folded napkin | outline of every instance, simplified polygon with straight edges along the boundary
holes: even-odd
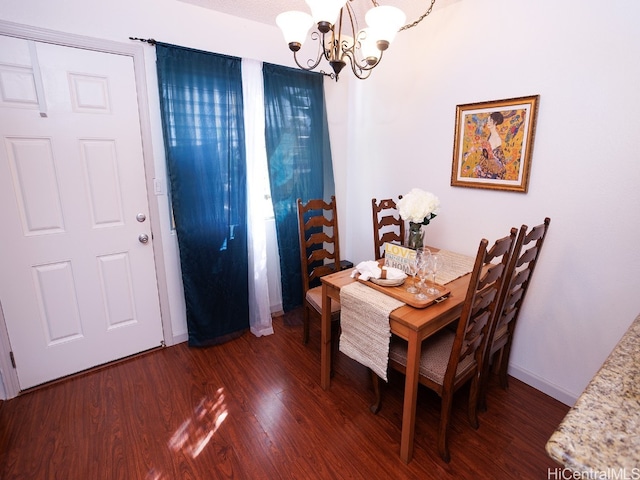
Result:
[[[379,279],[382,275],[382,270],[377,261],[363,261],[357,265],[351,275],[351,277],[356,277],[359,273],[360,279],[365,281],[371,278]],[[402,270],[392,267],[383,266],[382,268],[386,271],[386,279],[393,280],[406,278],[407,276]]]

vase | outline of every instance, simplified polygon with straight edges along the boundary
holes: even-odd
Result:
[[[424,236],[424,232],[422,228],[422,224],[420,223],[409,222],[409,230],[407,240],[407,247],[411,249],[417,249],[423,247]]]

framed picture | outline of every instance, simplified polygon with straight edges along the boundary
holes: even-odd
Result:
[[[456,186],[502,190],[527,193],[539,95],[461,105],[457,105],[451,185]]]

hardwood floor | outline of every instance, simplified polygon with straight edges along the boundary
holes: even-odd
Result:
[[[570,408],[512,378],[507,392],[498,387],[494,377],[488,396],[488,411],[480,415],[480,429],[472,430],[466,418],[466,390],[460,392],[454,404],[450,439],[451,463],[445,464],[436,453],[435,436],[439,412],[439,398],[425,389],[419,393],[414,460],[407,466],[399,458],[403,378],[392,373],[385,388],[381,413],[373,415],[368,408],[374,397],[367,369],[339,353],[331,388],[324,392],[319,385],[319,326],[312,323],[310,344],[301,344],[302,327],[278,317],[274,322],[275,335],[257,338],[249,333],[229,343],[205,349],[194,349],[182,344],[158,350],[26,393],[0,405],[0,479],[23,479],[142,479],[146,480],[193,479],[483,479],[548,479],[548,469],[557,467],[544,451],[545,442]],[[200,454],[192,458],[176,433],[203,398],[214,399],[222,388],[227,415]]]

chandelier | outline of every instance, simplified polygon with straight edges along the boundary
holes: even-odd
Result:
[[[324,58],[332,68],[333,73],[320,72],[336,80],[344,67],[349,64],[354,75],[360,79],[366,79],[380,62],[384,53],[398,32],[415,26],[431,13],[436,0],[431,0],[429,9],[412,23],[405,25],[406,15],[401,9],[388,5],[379,5],[376,0],[370,0],[373,7],[367,11],[365,16],[366,28],[361,28],[353,5],[357,2],[364,2],[369,0],[305,0],[311,10],[311,14],[299,11],[289,11],[279,14],[276,19],[276,23],[282,31],[289,48],[293,52],[295,63],[303,70],[314,70]],[[309,30],[315,23],[317,30],[312,31],[310,38],[318,44],[318,57],[309,59],[302,65],[298,58],[298,53],[307,37]]]

